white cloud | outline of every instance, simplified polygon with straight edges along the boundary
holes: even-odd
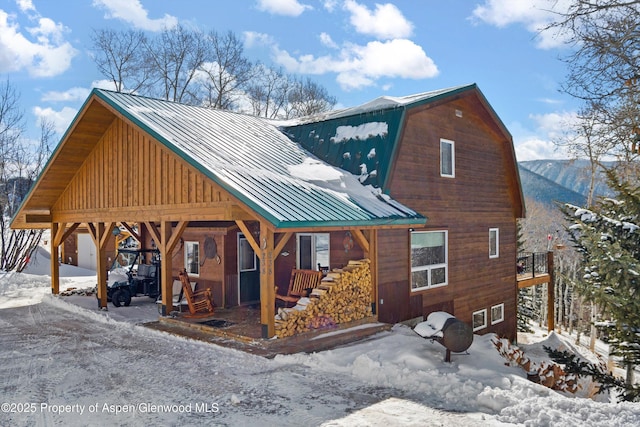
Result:
[[[147,10],[142,5],[139,0],[93,0],[93,6],[101,8],[106,10],[105,19],[118,19],[130,23],[136,28],[151,31],[160,31],[166,28],[169,29],[175,27],[178,23],[177,18],[166,13],[162,18],[153,19],[149,18]]]
[[[275,15],[298,16],[308,9],[313,9],[310,5],[301,4],[298,0],[258,0],[258,9]]]
[[[332,48],[337,48],[338,46],[332,39],[330,35],[324,32],[322,32],[319,37],[321,43],[325,46]]]
[[[67,107],[62,108],[59,112],[51,108],[44,108],[37,106],[33,110],[34,115],[39,119],[46,119],[53,123],[55,131],[59,135],[63,135],[76,115],[78,110],[73,108]]]
[[[262,33],[250,31],[246,31],[243,33],[244,37],[244,43],[245,47],[249,48],[259,46],[266,46],[273,45],[274,41],[270,35]]]
[[[20,29],[15,16],[0,10],[0,73],[26,71],[33,77],[49,77],[58,75],[64,72],[70,67],[72,58],[77,54],[77,50],[68,42],[64,40],[64,34],[69,30],[60,23],[56,23],[48,18],[36,16],[31,18],[37,25],[26,29],[29,36],[36,40],[30,40]]]
[[[409,40],[403,39],[396,39],[383,42],[377,41],[370,42],[363,46],[353,44],[345,45],[337,56],[329,56],[315,57],[311,55],[304,55],[294,58],[286,51],[274,47],[275,61],[291,72],[303,74],[316,74],[337,73],[336,79],[343,89],[350,90],[373,85],[378,78],[402,78],[419,79],[435,77],[439,71],[432,59],[428,57],[422,48]]]
[[[529,116],[537,125],[537,129],[552,138],[557,138],[567,131],[577,119],[576,113],[572,112],[552,112],[554,113],[540,114],[532,114]]]
[[[573,112],[556,112],[545,114],[533,114],[529,116],[533,123],[534,131],[523,128],[521,124],[517,123],[513,124],[509,127],[513,135],[517,161],[548,159],[566,159],[571,157],[564,147],[559,147],[556,143],[560,138],[572,125],[576,119],[576,114]]]
[[[351,23],[359,33],[373,36],[382,39],[407,38],[413,33],[413,24],[405,18],[400,10],[394,5],[390,3],[384,4],[376,4],[374,12],[354,0],[346,0],[344,4],[344,8],[351,13],[350,20]]]
[[[22,12],[33,11],[37,10],[36,9],[33,5],[32,0],[16,0],[16,3]]]
[[[502,28],[512,24],[522,24],[528,31],[537,34],[537,46],[543,50],[562,46],[568,39],[556,30],[544,30],[545,27],[557,19],[557,12],[565,12],[569,6],[570,0],[485,0],[483,5],[479,5],[474,9],[472,17],[491,25]]]
[[[46,92],[41,99],[44,102],[65,102],[82,101],[86,99],[89,94],[90,90],[85,88],[75,87],[63,92],[55,91]]]
[[[338,1],[336,0],[324,0],[323,2],[323,6],[327,11],[332,12],[334,11],[337,6]]]
[[[517,161],[543,160],[550,159],[567,159],[568,155],[558,149],[558,148],[551,140],[534,137],[529,137],[518,140],[514,140],[514,144],[515,148]]]

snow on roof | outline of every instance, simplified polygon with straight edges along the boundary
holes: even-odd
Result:
[[[286,120],[271,120],[273,124],[280,127],[289,127],[309,123],[328,120],[355,115],[363,114],[369,112],[404,107],[435,99],[453,92],[469,89],[475,87],[475,84],[469,84],[410,95],[397,97],[391,96],[382,96],[360,105],[299,118]]]

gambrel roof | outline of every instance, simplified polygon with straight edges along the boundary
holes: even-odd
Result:
[[[116,114],[140,129],[181,158],[251,210],[271,223],[276,228],[377,226],[422,224],[426,221],[423,216],[382,194],[379,189],[362,185],[354,175],[321,161],[287,137],[275,126],[262,118],[99,89],[94,89],[66,133],[13,221],[12,226],[18,228],[28,228],[24,213],[46,213],[50,210],[90,151],[110,123],[107,119],[100,122],[100,117]]]
[[[361,182],[385,189],[390,170],[393,164],[401,135],[407,110],[474,93],[478,97],[494,123],[495,127],[509,142],[513,139],[475,83],[400,97],[383,96],[361,105],[286,121],[274,122],[292,139],[324,161],[356,174]],[[508,154],[515,166],[515,154],[512,143]]]

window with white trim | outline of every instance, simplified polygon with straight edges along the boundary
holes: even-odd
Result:
[[[447,247],[448,235],[447,231],[413,231],[411,234],[411,291],[417,291],[447,285],[448,281],[448,249]]]
[[[473,312],[472,317],[473,330],[474,332],[487,327],[487,309],[484,309]]]
[[[187,272],[190,276],[199,276],[199,242],[184,242],[184,265]]]
[[[297,233],[297,268],[304,269],[318,270],[318,265],[324,267],[328,267],[330,262],[329,255],[330,233]]]
[[[455,177],[455,152],[454,141],[449,140],[445,139],[440,139],[440,165],[441,173],[440,171],[442,177]]]
[[[499,258],[499,228],[489,228],[489,258]]]
[[[492,325],[504,321],[504,303],[500,303],[502,304],[495,305],[491,307],[491,323]]]

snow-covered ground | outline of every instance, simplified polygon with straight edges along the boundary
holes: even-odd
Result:
[[[559,393],[528,381],[522,368],[507,366],[494,347],[491,336],[476,336],[467,355],[454,355],[451,363],[445,363],[443,346],[423,339],[403,324],[363,342],[313,354],[295,354],[268,359],[227,348],[162,333],[140,325],[156,308],[151,304],[99,311],[94,296],[55,297],[51,295],[47,260],[41,260],[41,266],[30,266],[30,274],[0,273],[0,426],[134,425],[327,426],[500,426],[504,425],[557,426],[640,426],[640,404],[620,403],[603,395],[598,401]],[[536,333],[523,337],[525,353],[537,362],[547,358],[542,345],[575,347],[561,335]],[[84,288],[94,287],[96,278],[89,272],[63,265],[61,291],[69,287]]]

